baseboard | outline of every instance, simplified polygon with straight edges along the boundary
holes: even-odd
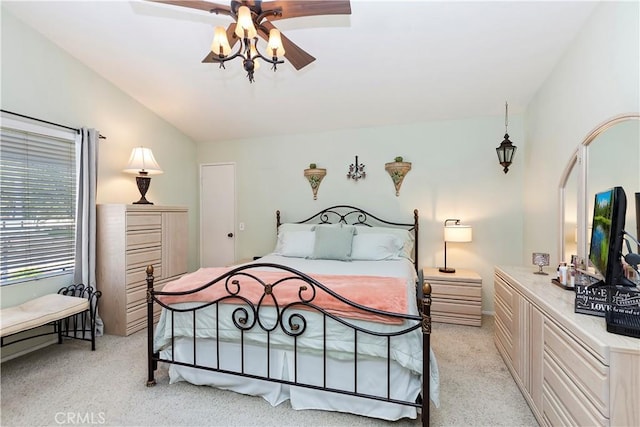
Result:
[[[57,343],[57,337],[47,342],[32,346],[26,349],[21,350],[6,356],[3,355],[0,360],[0,364],[5,362],[21,356],[40,349],[48,346]]]

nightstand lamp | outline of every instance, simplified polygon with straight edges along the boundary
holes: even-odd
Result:
[[[163,172],[153,156],[151,149],[143,147],[135,147],[132,151],[128,164],[124,172],[140,175],[136,176],[136,181],[141,197],[139,201],[132,203],[135,204],[154,204],[148,201],[145,196],[150,184],[151,178],[147,175],[158,174],[162,174]]]
[[[438,271],[445,273],[454,273],[456,269],[447,267],[447,242],[472,242],[472,227],[468,225],[464,225],[460,224],[460,219],[446,219],[444,225],[444,267],[440,267]]]

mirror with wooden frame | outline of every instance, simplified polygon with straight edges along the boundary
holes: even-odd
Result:
[[[559,191],[559,253],[560,260],[569,262],[572,255],[577,255],[580,260],[587,260],[589,253],[590,225],[593,208],[593,198],[595,193],[615,186],[623,186],[627,196],[627,210],[625,230],[635,236],[637,228],[634,201],[634,194],[640,191],[640,113],[628,113],[616,116],[602,123],[592,130],[572,154],[560,180]]]

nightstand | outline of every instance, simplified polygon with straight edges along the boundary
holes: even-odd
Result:
[[[430,283],[432,288],[432,297],[431,314],[433,322],[450,323],[477,326],[481,326],[482,279],[476,272],[470,270],[458,269],[453,273],[442,273],[436,268],[423,268],[424,281]]]

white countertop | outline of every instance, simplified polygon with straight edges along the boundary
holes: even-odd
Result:
[[[537,267],[507,266],[495,266],[495,273],[507,279],[524,296],[541,311],[554,320],[566,330],[577,337],[586,344],[597,354],[606,361],[609,361],[609,351],[637,353],[640,351],[640,338],[634,338],[607,332],[605,318],[598,316],[576,313],[574,308],[575,292],[571,290],[565,290],[551,282],[552,274],[546,275],[533,274]]]

